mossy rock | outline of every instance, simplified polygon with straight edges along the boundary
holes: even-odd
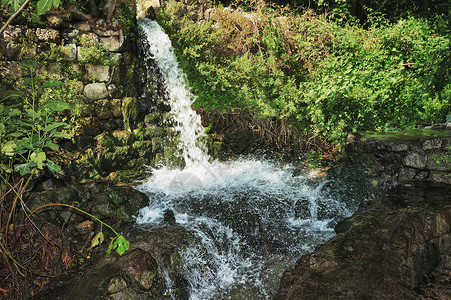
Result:
[[[168,145],[164,147],[164,152],[163,150],[164,158],[165,162],[170,166],[177,167],[182,167],[186,164],[185,163],[182,157],[178,156],[180,155],[180,151],[176,146],[170,145]]]
[[[138,99],[135,97],[125,97],[122,102],[122,108],[123,120],[124,128],[125,130],[132,131],[135,127],[138,121],[139,113],[140,112]]]
[[[148,126],[153,125],[159,125],[162,121],[162,113],[156,112],[152,112],[154,113],[147,114],[144,119],[144,121]]]

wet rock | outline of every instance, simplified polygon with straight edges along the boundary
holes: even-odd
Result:
[[[122,109],[123,119],[124,129],[130,131],[134,129],[134,127],[138,120],[139,112],[139,101],[134,97],[125,97],[122,101]]]
[[[117,276],[108,280],[105,285],[107,287],[105,288],[106,294],[113,294],[118,292],[126,288],[127,287],[127,283],[125,281],[123,277]]]
[[[450,200],[451,194],[442,197],[450,191],[448,187],[440,187],[440,190],[431,189],[431,195],[427,194],[418,202],[404,192],[407,203],[401,203],[399,195],[377,204],[370,209],[338,223],[336,227],[337,236],[325,244],[317,248],[314,253],[302,257],[297,263],[294,269],[286,272],[282,279],[280,289],[276,299],[417,299],[417,287],[439,264],[449,261],[450,247],[446,247],[451,241],[449,233],[451,222],[451,205],[442,205]],[[413,188],[411,194],[419,194]]]
[[[164,212],[164,220],[163,218],[164,223],[168,224],[169,225],[175,225],[176,223],[175,215],[173,211],[174,210],[168,209]]]

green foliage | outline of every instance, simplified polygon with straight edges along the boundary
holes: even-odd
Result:
[[[85,63],[89,63],[97,65],[110,66],[117,65],[117,60],[112,56],[109,53],[103,46],[100,42],[93,40],[88,36],[84,35],[79,38],[77,42],[79,44],[83,47],[78,51],[83,51],[83,57],[79,62]]]
[[[119,20],[122,27],[123,33],[126,36],[133,38],[135,37],[136,21],[136,2],[134,1],[120,1],[118,6],[119,10]]]
[[[73,136],[63,131],[70,126],[64,122],[58,122],[55,117],[61,112],[70,109],[69,104],[59,99],[50,99],[44,96],[47,89],[57,90],[62,83],[58,81],[51,81],[43,82],[42,78],[33,76],[33,68],[38,65],[34,62],[23,62],[21,66],[29,70],[29,77],[23,77],[24,90],[9,91],[0,104],[0,141],[2,146],[0,154],[0,174],[4,179],[14,172],[18,172],[22,176],[30,174],[45,167],[54,172],[60,172],[60,167],[52,162],[47,156],[46,151],[59,150],[59,146],[56,141],[62,139],[68,139]]]
[[[52,7],[56,7],[55,8],[59,6],[61,2],[61,0],[40,0],[37,2],[37,6],[36,9],[37,15],[42,15],[49,11]]]
[[[116,252],[120,255],[121,255],[127,251],[128,249],[129,251],[130,243],[123,235],[119,235],[112,239],[109,245],[107,250],[107,254],[110,255],[111,251],[112,250],[116,249]]]
[[[233,10],[215,7],[203,21],[190,17],[198,9],[194,6],[185,7],[179,2],[169,1],[160,13],[160,22],[171,37],[182,67],[186,72],[194,92],[198,97],[194,106],[226,112],[247,110],[264,118],[276,118],[288,122],[305,131],[325,137],[336,143],[342,142],[342,137],[351,131],[366,130],[381,131],[416,127],[419,122],[443,122],[451,110],[451,37],[448,18],[438,17],[429,19],[407,18],[391,24],[379,13],[369,15],[368,22],[364,27],[354,22],[343,23],[343,20],[332,20],[326,15],[318,15],[308,11],[297,14],[288,12],[282,8],[276,9],[259,5],[254,3],[244,11],[240,8]]]
[[[39,16],[43,15],[51,9],[54,8],[59,7],[61,3],[61,0],[40,0],[36,2],[36,14]],[[3,7],[8,7],[10,12],[13,13],[17,11],[20,7],[26,0],[1,0],[0,5]]]
[[[16,12],[25,1],[26,0],[1,0],[0,4],[1,4],[2,7],[9,7],[9,11],[12,13]]]

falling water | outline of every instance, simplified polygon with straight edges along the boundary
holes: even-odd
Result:
[[[334,233],[332,228],[339,218],[350,214],[352,209],[344,202],[329,195],[327,181],[311,179],[307,174],[297,175],[293,167],[280,165],[264,159],[244,158],[224,163],[211,160],[206,153],[205,148],[199,141],[204,133],[198,116],[190,107],[195,98],[189,89],[184,73],[180,70],[169,39],[157,22],[142,18],[139,23],[146,55],[155,61],[162,75],[170,100],[172,119],[180,133],[180,147],[186,166],[182,171],[163,167],[153,171],[153,176],[138,188],[149,194],[150,204],[141,209],[137,220],[138,224],[158,224],[162,222],[164,210],[172,209],[178,223],[197,237],[197,241],[182,253],[185,262],[184,271],[191,288],[191,299],[266,299],[274,297],[282,272],[291,267],[299,256],[312,250],[314,246],[332,237]]]

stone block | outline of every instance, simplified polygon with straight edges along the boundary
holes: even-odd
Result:
[[[428,150],[437,149],[441,148],[442,144],[442,140],[440,139],[433,139],[431,140],[427,140],[423,142],[423,150]]]
[[[101,43],[104,48],[108,51],[113,52],[119,52],[123,44],[123,39],[119,39],[121,38],[116,36],[111,36],[109,37],[102,37],[100,40]]]
[[[95,105],[96,113],[97,117],[101,120],[103,120],[111,118],[113,115],[111,111],[111,108],[109,100],[97,100]]]
[[[3,33],[2,35],[6,43],[16,42],[17,43],[19,42],[21,37],[23,36],[25,31],[25,27],[23,26],[16,26],[8,25],[6,29]]]
[[[108,97],[108,92],[106,88],[106,84],[104,83],[90,83],[92,84],[87,84],[84,88],[84,93],[86,97],[90,100],[96,100]]]
[[[72,61],[76,60],[77,56],[77,46],[74,44],[66,44],[68,45],[64,45],[60,46],[61,53],[63,57],[63,60],[68,61]]]
[[[51,15],[47,16],[47,23],[46,21],[47,26],[54,28],[60,28],[64,21],[61,16],[62,15]]]
[[[4,61],[0,61],[0,72],[2,75],[3,76],[9,78],[17,78],[21,77],[21,73],[20,62],[18,61],[10,61],[12,62]]]
[[[451,173],[449,172],[435,171],[431,171],[430,175],[430,179],[435,182],[443,183],[447,184],[451,184]]]
[[[61,41],[61,36],[58,30],[53,29],[49,29],[37,28],[36,30],[36,34],[38,41],[49,42],[56,43],[60,43]]]
[[[85,47],[88,46],[94,46],[99,43],[99,36],[93,33],[84,33],[82,34],[81,34],[79,39],[80,43],[80,45]]]
[[[15,42],[10,42],[5,47],[3,55],[9,60],[17,61],[21,59],[22,55],[21,54],[21,48],[19,44]]]
[[[408,144],[400,143],[391,143],[389,144],[393,152],[401,152],[409,150],[409,146]]]
[[[89,81],[106,82],[110,81],[110,67],[108,66],[104,66],[89,64],[88,65],[87,63],[85,71],[86,69],[85,79]]]
[[[72,25],[74,29],[81,31],[90,31],[91,29],[91,25],[86,21],[81,21],[83,22],[73,23]]]
[[[113,99],[111,102],[111,109],[113,116],[117,118],[122,116],[121,104],[122,106],[121,99]]]
[[[404,157],[403,162],[404,166],[409,167],[418,168],[416,169],[421,169],[425,168],[427,160],[427,158],[425,154],[416,152],[411,152],[406,156]]]

